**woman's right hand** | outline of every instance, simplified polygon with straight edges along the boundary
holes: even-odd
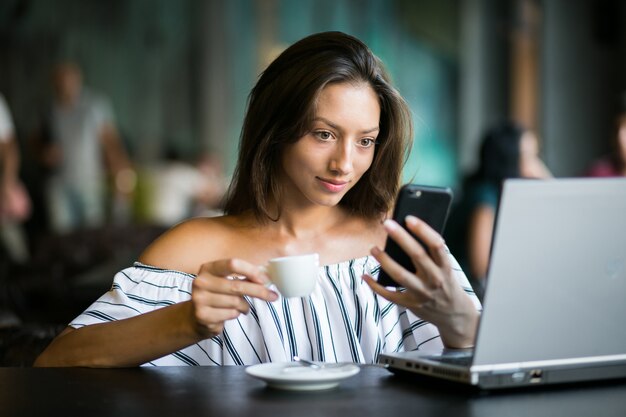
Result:
[[[265,286],[269,279],[259,267],[241,259],[224,259],[203,264],[193,282],[191,302],[193,319],[195,323],[196,331],[202,338],[209,338],[220,334],[223,330],[225,321],[237,318],[241,314],[247,314],[250,306],[243,296],[253,297],[270,302],[277,300],[278,294]]]

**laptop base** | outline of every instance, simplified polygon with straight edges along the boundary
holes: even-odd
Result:
[[[446,385],[465,386],[488,390],[537,387],[549,385],[559,385],[601,381],[605,380],[614,381],[621,379],[626,380],[626,363],[610,364],[600,364],[578,365],[570,367],[561,366],[550,368],[521,369],[517,371],[489,371],[473,372],[470,368],[450,366],[444,366],[437,364],[432,366],[422,361],[414,361],[409,358],[402,358],[397,355],[389,356],[382,354],[379,359],[380,363],[388,365],[388,370],[394,374],[411,375],[416,376],[432,383],[434,381],[444,381]]]

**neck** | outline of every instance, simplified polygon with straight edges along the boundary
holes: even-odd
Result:
[[[305,239],[326,234],[338,225],[346,220],[346,213],[341,207],[337,206],[331,207],[316,206],[307,208],[299,207],[283,207],[279,220],[272,223],[276,233],[285,238]]]

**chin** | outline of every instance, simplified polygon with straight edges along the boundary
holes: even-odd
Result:
[[[339,204],[343,199],[345,195],[345,194],[340,195],[342,196],[333,196],[321,199],[318,203],[318,204],[329,207],[333,207],[339,205]]]
[[[346,195],[353,187],[348,188],[339,193],[331,193],[325,190],[315,190],[313,193],[309,194],[309,200],[314,203],[321,206],[329,207],[333,207],[338,205],[343,200]]]

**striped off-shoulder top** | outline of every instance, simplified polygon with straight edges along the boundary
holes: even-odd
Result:
[[[373,292],[360,277],[367,271],[377,278],[380,267],[374,257],[365,257],[320,267],[317,285],[311,296],[300,298],[281,298],[271,303],[249,297],[250,313],[226,322],[221,334],[150,362],[143,366],[215,365],[249,365],[263,362],[288,361],[295,356],[317,361],[375,363],[379,353],[443,347],[437,328],[404,308],[391,303]],[[162,269],[138,263],[115,274],[111,289],[69,324],[74,328],[127,318],[190,299],[194,275],[178,271]],[[478,310],[480,304],[458,264],[450,254],[457,280],[473,300]]]

